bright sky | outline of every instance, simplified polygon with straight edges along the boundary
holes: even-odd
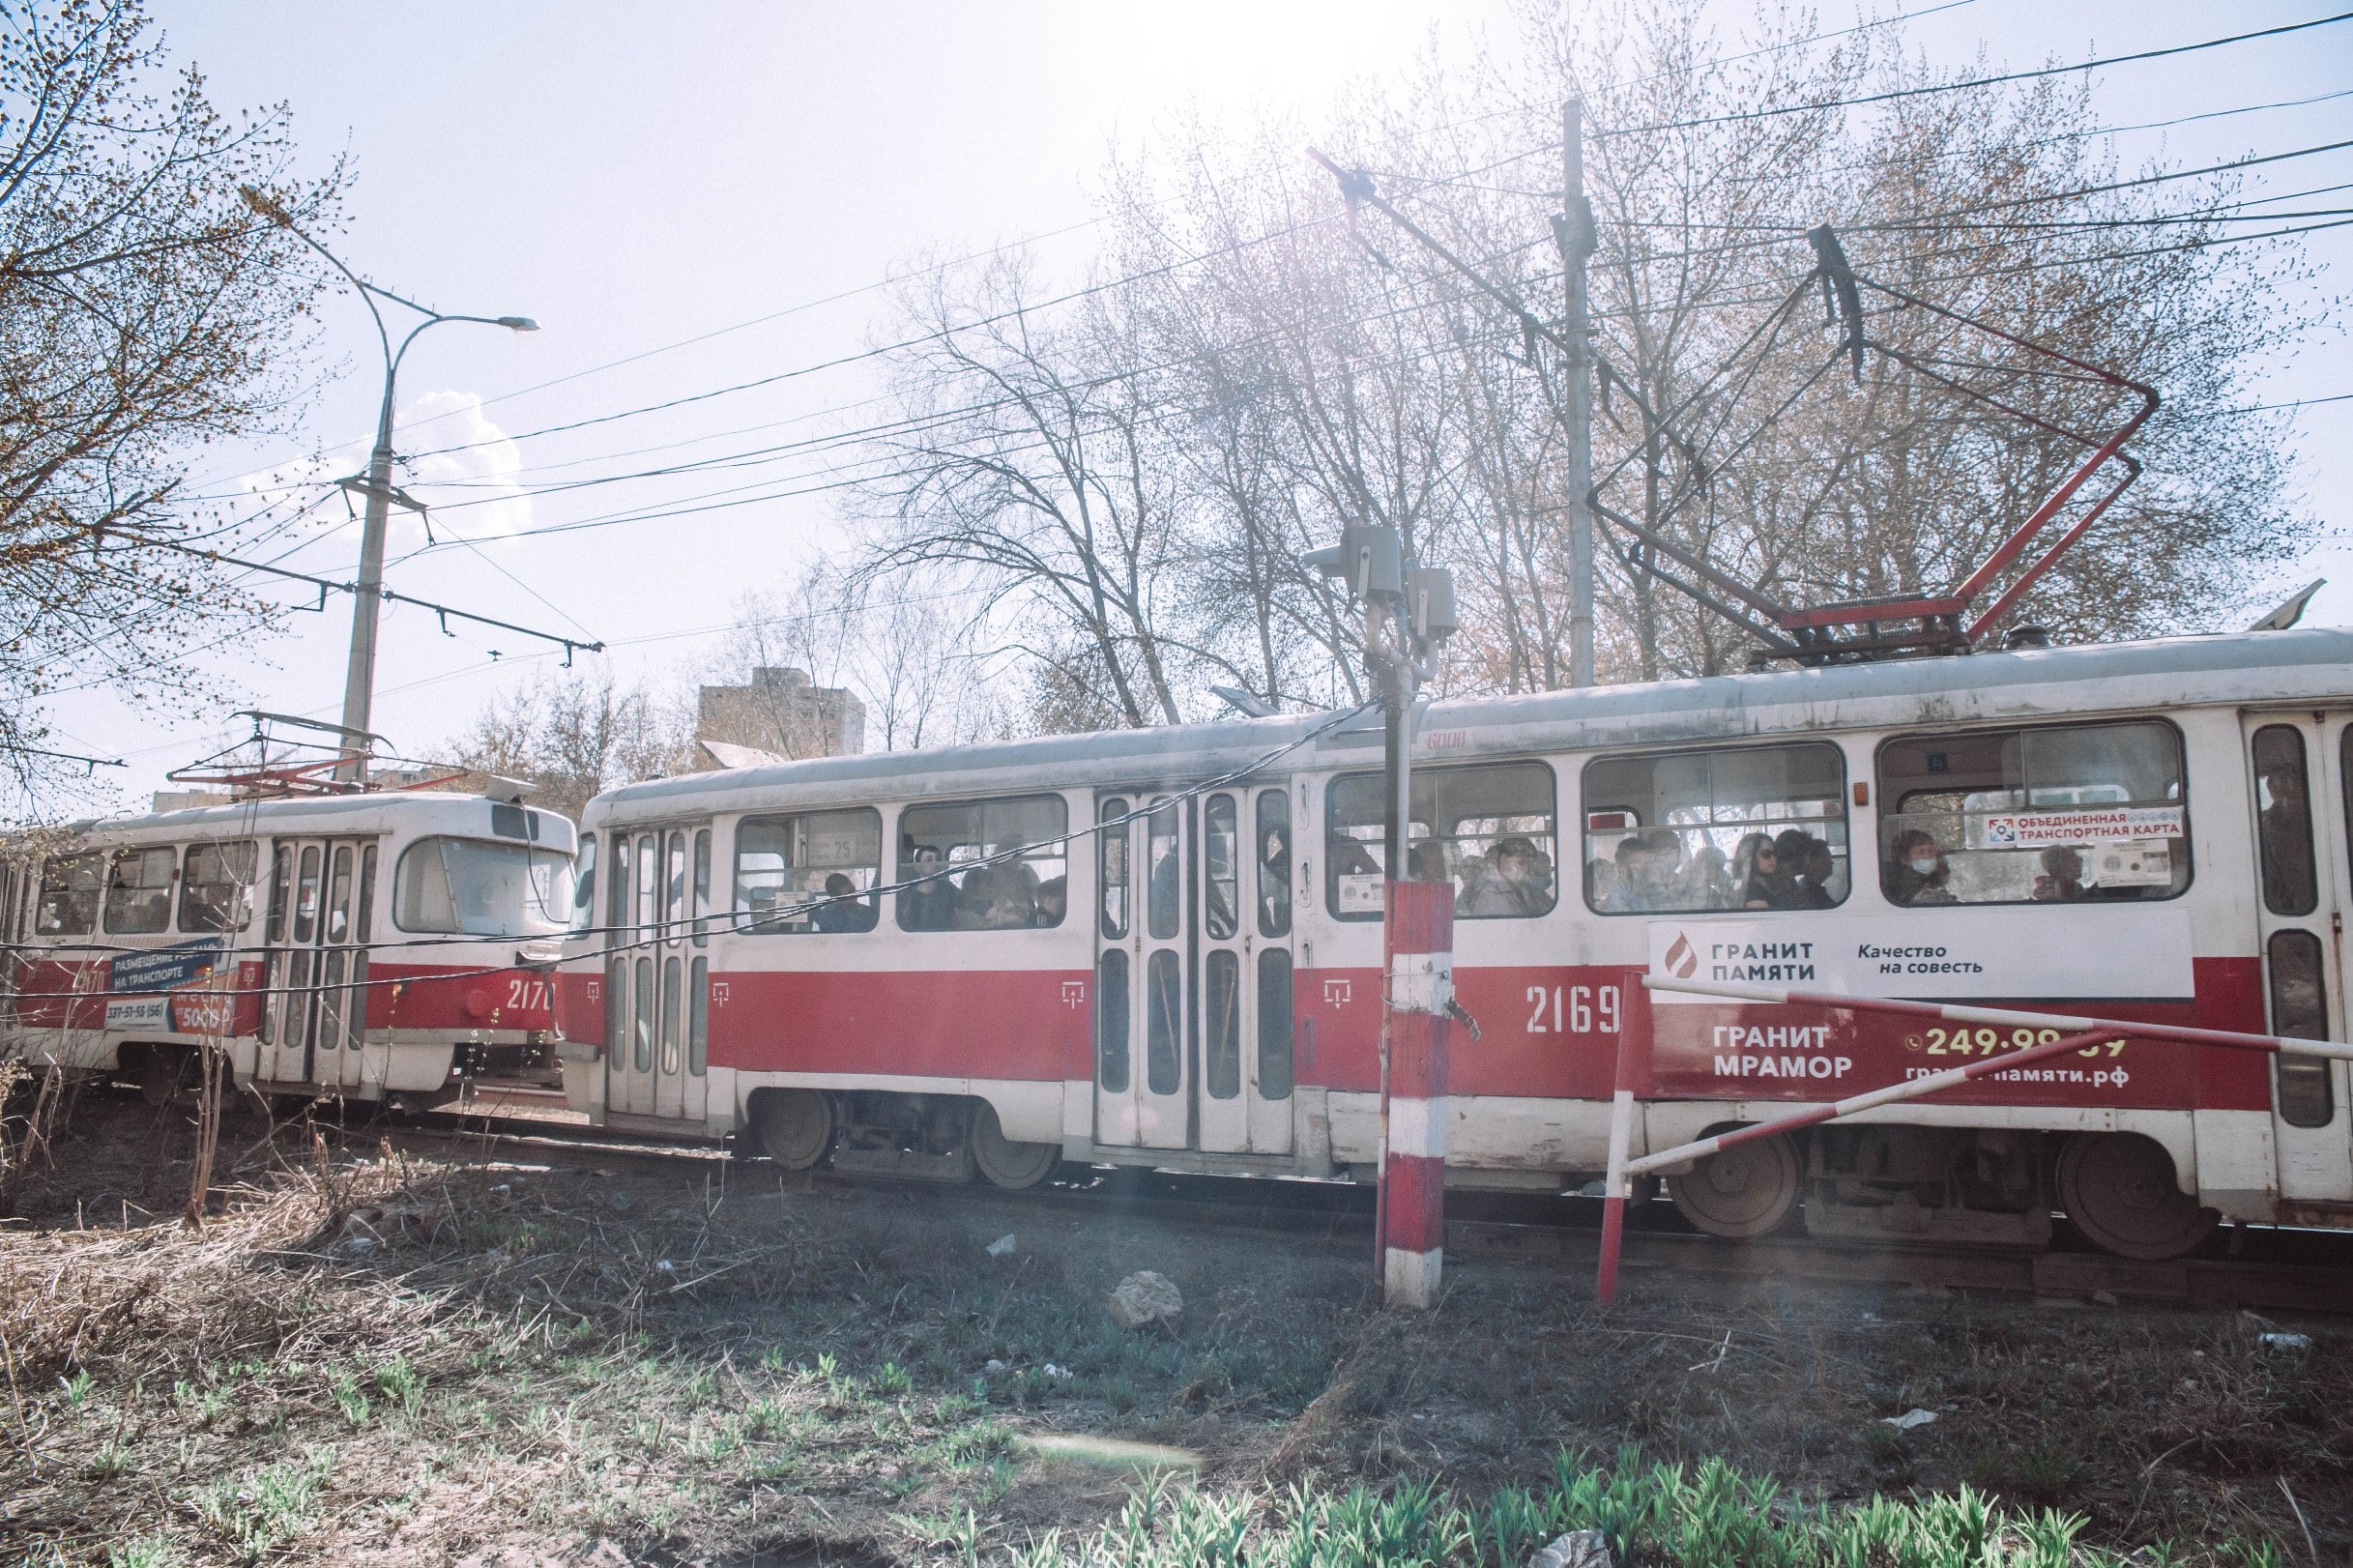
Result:
[[[515,539],[515,530],[618,512],[678,492],[628,484],[521,499],[510,487],[804,437],[877,390],[866,365],[844,366],[656,416],[557,435],[533,431],[853,354],[882,332],[892,275],[1031,236],[1063,266],[1085,259],[1089,186],[1107,147],[1195,94],[1214,106],[1269,99],[1313,107],[1351,75],[1397,69],[1435,34],[1444,48],[1516,45],[1515,24],[1501,0],[1201,0],[701,5],[454,3],[324,7],[302,0],[165,8],[174,57],[200,65],[222,107],[289,100],[302,146],[319,163],[347,149],[359,173],[337,253],[375,281],[446,311],[537,317],[537,334],[449,324],[424,336],[402,368],[398,450],[423,457],[406,481],[436,503],[434,537],[476,540],[398,561],[426,540],[395,511],[391,586],[503,620],[602,639],[623,681],[688,669],[713,653],[738,595],[789,578],[829,536],[832,500],[820,492],[638,524]],[[2166,0],[1971,0],[1902,24],[1908,44],[1932,62],[2015,69],[2164,46],[2329,14],[2316,0],[2196,4]],[[374,727],[414,755],[462,730],[490,695],[556,663],[538,643],[386,607]],[[2353,83],[2353,22],[2282,39],[2099,72],[2091,79],[2102,119],[2126,124],[2336,92]],[[360,304],[327,300],[320,341],[334,368],[289,441],[210,458],[193,473],[202,493],[226,495],[263,476],[360,470],[381,390],[381,357]],[[97,692],[62,699],[58,746],[129,761],[99,775],[96,805],[141,803],[167,771],[236,738],[222,711],[138,711]],[[349,596],[333,596],[324,615],[290,614],[280,637],[211,654],[227,704],[336,717],[350,626]],[[2353,138],[2352,99],[2120,136],[2124,163],[2162,155],[2187,165]],[[2325,521],[2353,521],[2353,400],[2305,410],[2300,472],[2312,510]],[[2269,371],[2255,392],[2264,403],[2353,392],[2346,342],[2332,334]],[[2312,619],[2353,624],[2353,537],[2290,575],[2330,577]],[[358,528],[314,530],[287,565],[343,580],[356,570]],[[2276,167],[2252,190],[2304,190],[2353,179],[2353,149]],[[2309,238],[2342,288],[2353,228]],[[1734,0],[1716,9],[1732,48],[1751,7]],[[1822,0],[1825,30],[1856,21],[1855,0]],[[695,478],[697,492],[775,476],[767,470]]]

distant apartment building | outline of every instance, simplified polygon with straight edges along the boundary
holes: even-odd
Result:
[[[738,767],[770,759],[799,759],[863,752],[864,711],[863,702],[848,689],[814,685],[807,671],[797,668],[755,668],[748,685],[702,685],[698,693],[696,740],[707,761],[718,767]]]

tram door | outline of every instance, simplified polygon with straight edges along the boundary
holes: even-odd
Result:
[[[608,890],[606,1006],[606,1104],[610,1112],[701,1122],[707,1108],[708,940],[712,834],[708,827],[674,826],[611,835],[612,861]]]
[[[1153,792],[1107,794],[1097,799],[1098,823],[1111,824],[1098,833],[1098,956],[1096,969],[1095,1138],[1103,1146],[1281,1154],[1291,1148],[1292,1031],[1289,800],[1284,788],[1221,790],[1190,799]]]
[[[372,839],[304,839],[275,841],[265,938],[269,1007],[263,1019],[256,1076],[269,1081],[358,1088],[367,996],[367,944],[372,937],[372,912],[379,848]]]
[[[2344,918],[2353,894],[2348,879],[2349,829],[2353,829],[2353,731],[2338,717],[2324,720],[2310,715],[2251,714],[2244,719],[2251,776],[2259,876],[2259,931],[2270,1031],[2286,1037],[2343,1039],[2346,1015]],[[2353,1107],[2348,1107],[2347,1063],[2310,1059],[2273,1058],[2274,1131],[2282,1199],[2353,1202]]]

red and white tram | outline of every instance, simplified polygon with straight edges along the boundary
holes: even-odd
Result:
[[[159,1094],[192,1077],[185,1065],[209,1036],[226,1047],[236,1085],[268,1092],[430,1102],[456,1089],[463,1073],[507,1071],[551,1057],[553,1012],[549,971],[571,894],[574,825],[557,814],[472,795],[372,793],[247,801],[74,826],[72,842],[0,879],[12,973],[0,1021],[0,1050],[16,1059],[130,1078]]]
[[[1554,1190],[1604,1168],[1621,1031],[1637,1072],[1636,1154],[2037,1041],[2032,1031],[1943,1030],[1877,1015],[1649,994],[1633,981],[1646,971],[1887,996],[2074,1007],[2115,1018],[2339,1038],[2348,990],[2341,915],[2353,896],[2353,631],[2299,630],[1978,654],[1435,704],[1417,738],[1409,875],[1456,886],[1455,991],[1481,1031],[1451,1039],[1449,1180]],[[1329,722],[1313,714],[823,760],[661,780],[606,793],[586,809],[578,899],[559,993],[568,1095],[599,1122],[714,1138],[747,1130],[784,1162],[1037,1180],[1059,1160],[1265,1173],[1367,1175],[1377,1157],[1382,891],[1380,727],[1371,714],[1322,735],[1234,783],[1200,789]],[[2034,1241],[2062,1208],[2096,1241],[2142,1257],[2185,1251],[2214,1221],[2353,1226],[2353,1122],[2345,1065],[2134,1039],[1709,1160],[1668,1180],[1678,1206],[1706,1231],[1757,1234],[1801,1206],[1812,1231]]]

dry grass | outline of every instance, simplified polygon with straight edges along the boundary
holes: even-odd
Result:
[[[336,1156],[308,1135],[223,1138],[233,1182],[200,1232],[176,1223],[189,1164],[158,1157],[159,1119],[144,1106],[96,1104],[27,1186],[32,1224],[0,1231],[0,1352],[11,1399],[0,1424],[0,1557],[72,1562],[552,1561],[877,1562],[981,1558],[1125,1517],[1131,1475],[1024,1458],[1011,1441],[1024,1429],[1112,1433],[1201,1451],[1203,1497],[1243,1498],[1270,1530],[1286,1499],[1422,1486],[1438,1513],[1549,1485],[1561,1448],[1696,1464],[1710,1455],[1780,1480],[1789,1508],[1972,1486],[2017,1510],[2057,1506],[2088,1517],[2084,1543],[2183,1542],[2172,1562],[2244,1562],[2265,1537],[2341,1562],[2353,1545],[2353,1334],[2321,1322],[2310,1353],[2265,1349],[2262,1324],[2236,1314],[2066,1311],[1956,1295],[1635,1276],[1621,1311],[1598,1314],[1579,1282],[1522,1266],[1457,1267],[1441,1312],[1407,1320],[1371,1309],[1357,1236],[1251,1241],[1139,1218],[1093,1195],[1038,1204],[926,1189],[789,1190],[765,1166],[736,1167],[736,1187],[642,1172]],[[1176,1331],[1123,1335],[1101,1311],[1110,1284],[1136,1266],[1168,1272],[1188,1297]],[[1938,1421],[1900,1437],[1877,1420],[1921,1405]],[[1006,1230],[1021,1239],[1010,1259],[982,1250]],[[140,1192],[173,1214],[142,1220]]]

